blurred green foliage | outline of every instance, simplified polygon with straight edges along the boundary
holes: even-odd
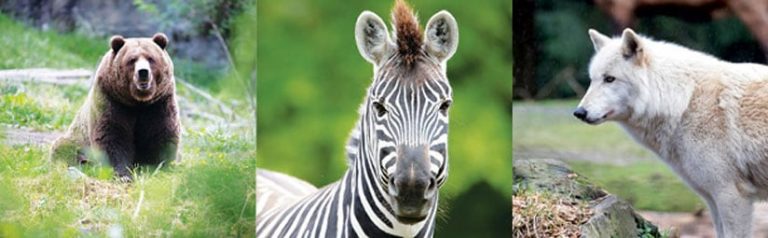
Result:
[[[320,186],[338,180],[347,168],[344,152],[344,146],[358,116],[357,110],[372,79],[372,66],[360,56],[354,40],[354,28],[357,17],[364,10],[375,12],[388,22],[393,1],[323,1],[287,0],[287,1],[258,1],[258,119],[257,166],[290,174]],[[499,0],[475,1],[471,3],[460,1],[415,0],[409,2],[419,14],[422,26],[431,15],[442,9],[450,11],[458,21],[460,38],[457,52],[447,64],[448,77],[454,89],[454,103],[451,110],[449,146],[450,169],[448,182],[441,190],[445,207],[467,207],[471,204],[452,204],[450,200],[464,201],[471,200],[479,205],[476,209],[486,209],[509,217],[509,197],[511,185],[511,67],[512,55],[511,32],[512,10],[511,1]],[[464,200],[458,199],[475,184],[487,184],[495,192]],[[481,223],[481,220],[470,221],[467,215],[451,213],[448,221],[439,219],[446,226],[464,223],[458,219]],[[508,225],[475,234],[482,238],[486,234],[503,234],[509,230]],[[499,205],[494,199],[498,196],[503,196]],[[438,237],[448,237],[438,229]],[[490,220],[499,217],[487,216]]]
[[[610,17],[594,5],[592,1],[570,0],[541,0],[535,2],[535,41],[532,46],[537,54],[535,73],[536,88],[541,88],[567,67],[577,70],[574,75],[579,83],[585,87],[589,84],[587,68],[593,52],[593,47],[587,33],[588,29],[593,28],[607,35],[616,35],[620,33]],[[638,16],[633,29],[637,32],[655,39],[673,42],[695,50],[701,51],[729,61],[740,62],[765,62],[762,50],[744,24],[734,16],[712,21],[686,21],[679,18],[661,15],[652,15],[648,16]],[[577,94],[565,83],[561,83],[549,97],[554,98],[573,97]]]

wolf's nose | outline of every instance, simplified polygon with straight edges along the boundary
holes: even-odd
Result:
[[[578,107],[573,113],[574,116],[579,119],[583,120],[585,119],[587,115],[587,111],[582,107]]]

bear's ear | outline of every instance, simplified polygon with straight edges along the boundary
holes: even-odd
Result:
[[[593,29],[589,29],[588,32],[594,47],[595,51],[599,51],[604,45],[610,41],[610,38],[604,35]]]
[[[622,38],[622,54],[626,59],[632,58],[641,59],[643,56],[643,45],[640,37],[631,29],[628,28],[623,31]]]
[[[391,54],[394,52],[394,48],[389,37],[386,26],[381,18],[377,15],[368,11],[364,11],[357,19],[355,30],[355,38],[359,52],[365,59],[375,65],[378,65]]]
[[[451,57],[455,52],[457,48],[459,39],[457,22],[453,16],[447,11],[444,10],[437,13],[430,18],[426,26],[426,31],[424,31],[426,48],[427,52],[437,57],[439,61],[444,62],[451,58]]]
[[[115,54],[123,47],[125,43],[125,39],[120,35],[114,35],[116,36],[112,36],[110,40],[110,45],[113,52]]]
[[[166,35],[163,33],[157,33],[153,36],[152,40],[162,49],[165,49],[168,43],[168,39]]]

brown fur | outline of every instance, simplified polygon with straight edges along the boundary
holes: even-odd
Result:
[[[724,90],[724,86],[719,80],[708,80],[702,82],[695,88],[690,100],[688,109],[683,113],[682,123],[687,124],[696,135],[702,138],[721,138],[726,134],[725,129],[726,121],[725,112],[723,108],[719,106],[721,97]],[[710,118],[707,120],[696,120],[696,118]]]
[[[768,128],[768,99],[768,83],[760,81],[751,83],[745,88],[744,95],[739,102],[739,126],[743,132],[750,140],[754,140],[761,145],[768,145]],[[768,187],[768,158],[768,148],[753,148],[761,153],[763,158],[757,158],[753,160],[748,160],[742,168],[740,168],[742,177],[747,181],[758,187]]]
[[[768,101],[768,83],[762,82],[755,82],[750,84],[745,88],[744,95],[739,102],[740,108],[739,121],[739,125],[745,134],[752,138],[764,140],[765,136],[768,135]]]
[[[420,29],[417,19],[409,5],[402,0],[397,0],[392,11],[392,20],[396,30],[396,41],[398,48],[398,52],[407,66],[413,64],[422,53],[423,55],[423,43],[422,36],[423,34]]]
[[[175,85],[173,73],[173,64],[165,49],[167,38],[161,34],[157,34],[152,38],[138,38],[124,39],[117,35],[110,40],[111,50],[104,55],[95,76],[95,83],[85,103],[81,108],[66,134],[57,140],[52,147],[52,157],[70,162],[82,163],[90,160],[83,155],[88,148],[95,149],[105,155],[115,170],[116,175],[123,179],[131,179],[130,169],[138,165],[155,165],[175,159],[180,139],[180,128],[175,96]],[[138,90],[134,80],[134,63],[137,57],[145,57],[149,62],[151,73],[150,90]]]

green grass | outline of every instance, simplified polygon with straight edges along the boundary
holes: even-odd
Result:
[[[644,161],[633,163],[629,165],[614,165],[602,164],[580,161],[569,161],[568,163],[575,172],[587,177],[594,183],[609,192],[615,194],[631,203],[636,209],[660,211],[694,211],[705,207],[704,203],[671,171],[657,161]]]
[[[15,127],[25,127],[34,128],[40,130],[62,130],[67,127],[74,117],[80,105],[84,100],[87,93],[87,89],[79,86],[68,86],[38,85],[34,83],[2,83],[0,89],[0,124],[11,125]]]
[[[580,153],[587,157],[591,155],[614,156],[616,161],[611,161],[565,160],[576,172],[585,176],[611,193],[616,194],[632,203],[635,208],[645,210],[668,211],[692,211],[705,207],[700,199],[664,164],[650,152],[631,139],[618,124],[610,122],[595,126],[588,125],[577,120],[571,116],[570,112],[579,102],[574,100],[566,101],[546,101],[538,103],[518,102],[514,104],[513,123],[513,146],[517,152],[522,149],[536,149]],[[634,159],[625,160],[630,157]]]
[[[513,125],[513,143],[514,147],[544,148],[577,152],[606,152],[624,156],[651,157],[651,153],[631,139],[616,123],[604,123],[597,126],[589,125],[578,120],[570,114],[579,102],[571,99],[570,101],[547,101],[534,103],[524,102],[514,102]]]
[[[0,37],[0,45],[3,45],[4,50],[0,51],[0,69],[23,68],[36,68],[40,67],[51,68],[95,68],[100,57],[105,53],[108,48],[108,44],[107,39],[93,38],[81,36],[74,34],[62,34],[50,31],[43,31],[30,29],[22,23],[13,20],[4,14],[0,14],[0,29],[3,29],[3,33]]]

